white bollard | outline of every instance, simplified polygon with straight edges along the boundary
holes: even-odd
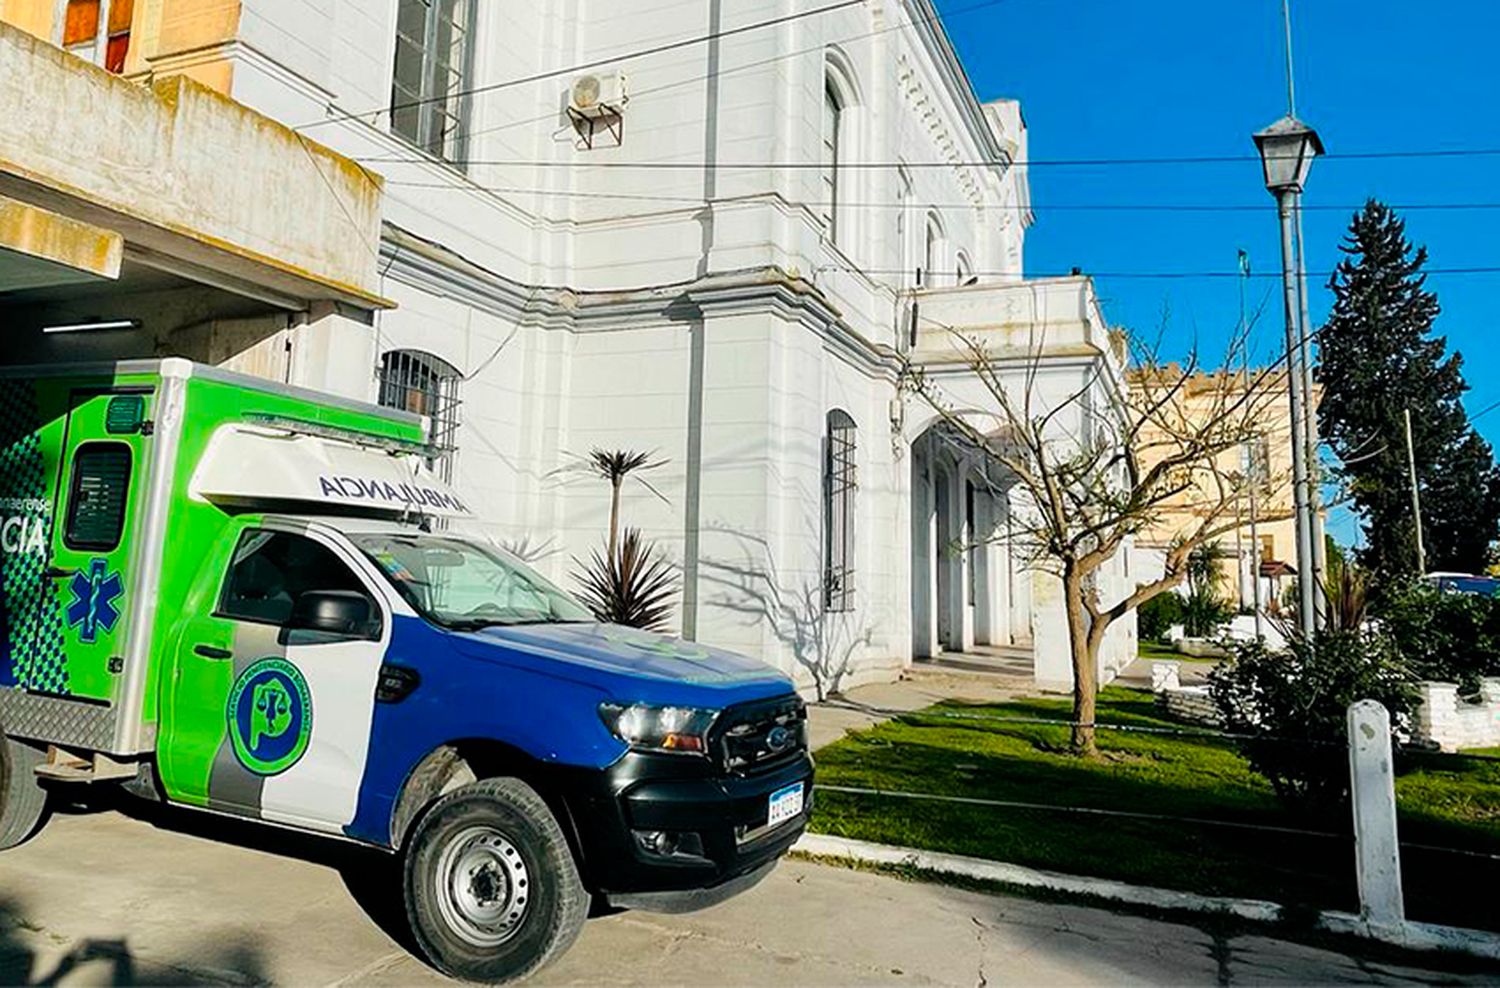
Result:
[[[1159,693],[1168,690],[1175,690],[1181,688],[1180,675],[1181,662],[1171,661],[1157,661],[1152,664],[1151,671],[1153,693]]]
[[[1352,805],[1361,918],[1373,928],[1400,928],[1404,923],[1404,906],[1400,868],[1389,713],[1383,705],[1374,700],[1363,700],[1350,705],[1347,714]]]

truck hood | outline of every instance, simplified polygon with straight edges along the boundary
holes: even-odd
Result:
[[[601,686],[621,699],[649,702],[702,702],[689,695],[677,695],[672,687],[734,692],[735,696],[718,698],[722,703],[791,692],[794,686],[784,674],[760,661],[725,650],[659,634],[606,624],[542,624],[492,628],[460,635],[459,649],[470,656],[503,658],[501,652],[544,660],[546,665],[532,666],[540,671]]]

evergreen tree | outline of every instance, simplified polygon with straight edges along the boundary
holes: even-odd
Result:
[[[1482,571],[1489,562],[1492,543],[1500,532],[1500,477],[1489,445],[1471,428],[1460,399],[1465,390],[1460,354],[1447,354],[1446,339],[1431,334],[1440,307],[1436,296],[1425,289],[1426,248],[1411,248],[1403,223],[1387,205],[1371,199],[1353,219],[1342,249],[1345,255],[1330,283],[1336,302],[1320,334],[1317,379],[1324,392],[1318,414],[1321,433],[1341,462],[1341,472],[1363,521],[1365,540],[1361,561],[1383,575],[1415,573],[1417,561],[1408,477],[1403,412],[1410,408],[1428,570]]]

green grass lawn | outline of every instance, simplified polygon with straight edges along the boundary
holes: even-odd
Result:
[[[1138,654],[1140,658],[1151,660],[1168,660],[1179,661],[1187,658],[1170,646],[1157,641],[1149,640],[1143,638],[1138,641]]]
[[[1228,743],[1212,738],[1099,731],[1102,759],[1088,762],[1068,755],[1066,726],[999,723],[939,716],[944,713],[1067,720],[1071,712],[1066,700],[1033,699],[985,706],[946,704],[851,735],[817,753],[820,784],[1123,811],[1173,819],[1126,818],[1042,809],[981,806],[820,791],[812,829],[841,836],[969,855],[1064,872],[1207,893],[1260,898],[1296,906],[1355,909],[1352,838],[1345,813],[1312,820],[1289,812]],[[1452,755],[1406,760],[1398,785],[1403,840],[1500,855],[1500,763]],[[1411,918],[1500,929],[1500,860],[1408,849],[1402,863]],[[1101,693],[1100,723],[1180,727],[1160,716],[1147,692],[1110,688]],[[1269,826],[1332,833],[1328,837],[1220,826],[1206,821]]]

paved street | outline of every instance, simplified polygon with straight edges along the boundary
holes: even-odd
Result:
[[[100,811],[56,816],[39,838],[0,857],[0,983],[87,985],[143,983],[180,984],[412,985],[443,982],[392,937],[390,877],[381,857],[291,835],[247,828],[185,811],[147,820]],[[1199,929],[1089,909],[977,894],[802,862],[788,862],[761,887],[712,911],[677,917],[624,913],[591,920],[574,950],[537,981],[543,984],[1076,984],[1429,983],[1453,978],[1255,936],[1215,937]],[[227,831],[238,843],[216,843],[205,835]],[[1458,980],[1485,981],[1472,971]]]

